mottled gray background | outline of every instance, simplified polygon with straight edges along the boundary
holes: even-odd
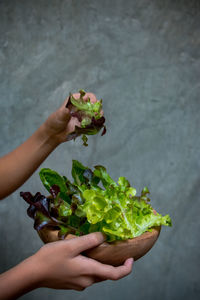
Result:
[[[4,1],[0,0],[0,99],[1,103],[0,118],[1,143],[0,148],[1,156],[10,151],[30,136],[52,111],[62,103],[70,91],[74,92],[81,88],[95,93],[98,98],[103,98],[108,131],[106,136],[90,137],[88,149],[83,148],[79,140],[62,145],[43,163],[42,167],[50,167],[70,177],[71,159],[77,159],[88,165],[103,164],[115,179],[120,176],[127,176],[139,191],[146,184],[150,189],[153,206],[161,213],[171,215],[174,228],[164,228],[157,243],[152,251],[135,264],[131,275],[117,282],[110,281],[95,285],[82,292],[42,289],[34,291],[21,298],[28,300],[40,299],[117,300],[121,299],[150,300],[194,300],[200,298],[200,244],[199,240],[200,224],[200,133],[200,1],[187,1],[109,0],[60,0],[49,1],[38,0]],[[36,173],[17,191],[0,204],[0,271],[7,270],[38,250],[42,244],[32,227],[33,223],[26,215],[27,206],[19,196],[19,191],[44,191]]]

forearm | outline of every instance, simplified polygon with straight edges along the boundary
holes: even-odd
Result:
[[[44,123],[30,138],[17,148],[15,150],[1,158],[0,159],[0,175],[1,179],[0,184],[0,199],[4,198],[13,192],[26,181],[45,159],[52,151],[56,148],[57,144],[53,142],[50,136],[46,133]]]
[[[40,277],[38,273],[37,266],[38,265],[34,263],[34,259],[33,256],[32,256],[21,263],[15,267],[4,273],[0,275],[0,300],[6,300],[17,299],[17,298],[34,289],[40,287]]]

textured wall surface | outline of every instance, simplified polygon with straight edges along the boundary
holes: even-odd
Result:
[[[48,167],[70,176],[71,164],[72,159],[78,159],[87,165],[102,164],[106,166],[112,177],[126,176],[139,191],[147,184],[151,192],[152,204],[160,213],[172,215],[173,228],[163,228],[158,242],[149,253],[135,264],[132,274],[117,282],[109,281],[92,286],[81,293],[73,291],[59,291],[44,289],[34,291],[21,298],[28,300],[40,299],[115,300],[125,299],[146,300],[195,300],[200,298],[200,217],[200,133],[200,5],[199,1],[149,0],[61,0],[47,1],[39,0],[0,1],[0,152],[2,156],[13,149],[32,134],[48,115],[60,105],[70,91],[74,92],[81,88],[95,93],[99,98],[103,98],[108,131],[104,137],[90,137],[88,148],[83,148],[80,140],[61,145],[41,166]],[[0,202],[0,272],[7,270],[38,250],[42,244],[32,227],[33,223],[26,215],[27,206],[19,196],[19,191],[44,191],[36,172],[23,186],[5,200]]]

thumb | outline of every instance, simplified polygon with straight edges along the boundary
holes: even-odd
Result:
[[[68,122],[71,118],[70,112],[69,108],[68,108],[65,106],[66,100],[60,108],[59,108],[57,112],[58,113],[57,117],[58,115],[58,120],[61,122]]]
[[[74,238],[70,240],[70,243],[73,254],[75,256],[88,249],[94,248],[95,247],[101,244],[106,240],[106,236],[104,235],[100,232],[95,232],[83,236]]]

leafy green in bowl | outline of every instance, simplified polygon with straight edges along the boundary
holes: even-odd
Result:
[[[171,226],[171,220],[169,215],[163,216],[155,212],[150,204],[149,194],[149,190],[145,187],[139,196],[136,195],[136,189],[130,185],[129,181],[124,177],[119,177],[118,182],[114,181],[107,172],[105,167],[101,166],[95,166],[93,171],[76,160],[74,160],[72,166],[72,171],[73,183],[65,177],[50,169],[44,168],[40,172],[40,176],[41,180],[51,197],[46,197],[38,192],[34,196],[29,192],[21,192],[20,194],[25,201],[29,203],[29,207],[27,211],[29,216],[34,219],[34,228],[39,232],[42,228],[54,227],[59,230],[59,237],[64,239],[67,234],[82,235],[92,232],[100,231],[106,234],[108,238],[108,242],[112,242],[118,240],[127,240],[142,235],[144,232],[151,231],[153,227],[162,225]]]

